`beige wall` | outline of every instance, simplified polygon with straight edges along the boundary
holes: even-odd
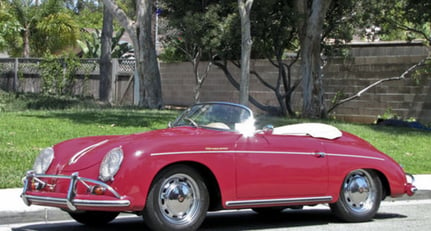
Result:
[[[383,115],[387,109],[404,118],[414,117],[427,123],[431,122],[431,78],[422,77],[419,83],[410,78],[398,81],[385,82],[370,90],[357,99],[339,106],[330,116],[350,121],[370,123],[377,119],[377,115]],[[389,56],[385,57],[367,56],[362,56],[349,59],[333,59],[324,69],[325,76],[324,81],[325,96],[328,107],[331,100],[337,92],[343,92],[346,96],[350,96],[370,84],[383,78],[401,75],[405,70],[423,58],[423,56]],[[173,64],[161,64],[163,96],[166,105],[189,105],[193,103],[193,93],[194,81],[191,64],[185,63],[177,63]],[[201,91],[201,101],[213,101],[217,100],[238,102],[238,92],[229,82],[221,70],[213,66],[207,79]],[[277,106],[277,102],[273,93],[258,82],[256,78],[251,76],[250,94],[264,104]],[[250,67],[259,72],[268,81],[274,83],[278,73],[266,60],[255,60]],[[293,102],[295,110],[300,112],[301,102],[301,92],[299,88],[294,95]],[[293,69],[293,76],[298,76],[297,65]],[[203,68],[207,63],[201,63]],[[238,69],[235,74],[238,76]]]

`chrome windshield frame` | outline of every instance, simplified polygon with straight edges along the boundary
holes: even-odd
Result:
[[[214,105],[218,105],[222,107],[226,105],[226,111],[232,110],[232,108],[237,108],[243,111],[246,116],[244,118],[238,119],[240,123],[244,123],[252,121],[254,122],[255,121],[253,113],[250,108],[247,107],[243,105],[229,102],[209,101],[211,102],[204,102],[195,104],[190,107],[182,112],[173,122],[169,124],[169,127],[188,126],[187,123],[182,123],[185,119],[189,121],[191,118],[193,114],[189,114],[200,110],[207,105],[212,108]],[[198,126],[192,125],[189,126],[209,128],[203,124],[198,123],[197,122]],[[227,125],[228,122],[223,120],[211,121],[208,122],[219,122],[226,123]],[[229,126],[231,131],[235,131],[234,126]],[[239,115],[242,116],[244,115]]]

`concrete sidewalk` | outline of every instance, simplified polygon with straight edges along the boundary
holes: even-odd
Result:
[[[70,218],[67,213],[59,209],[34,205],[30,206],[25,205],[20,197],[22,190],[20,187],[15,189],[4,189],[0,190],[0,225],[26,222],[49,221],[61,220]],[[420,190],[412,197],[404,196],[400,198],[388,198],[385,200],[412,200],[431,199],[431,175],[415,175],[415,186]]]

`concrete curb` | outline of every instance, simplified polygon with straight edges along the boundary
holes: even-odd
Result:
[[[70,219],[69,215],[65,212],[57,208],[47,207],[34,205],[32,206],[26,206],[20,197],[22,190],[21,188],[15,188],[13,189],[4,189],[0,190],[0,225],[11,224],[15,223],[38,222],[44,221],[45,222],[52,221]],[[412,197],[405,196],[398,198],[386,198],[386,201],[415,200],[422,200],[431,199],[431,175],[415,175],[415,184],[419,191]]]
[[[22,190],[21,188],[14,188],[12,189],[4,189],[0,190],[0,225],[5,224],[19,223],[23,222],[46,221],[50,221],[64,219],[68,219],[69,217],[67,213],[57,208],[46,207],[34,205],[35,206],[26,206],[20,197]]]

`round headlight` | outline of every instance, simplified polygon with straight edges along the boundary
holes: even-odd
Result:
[[[33,171],[34,170],[36,174],[44,174],[51,164],[51,163],[54,158],[54,152],[53,148],[49,147],[50,148],[43,149],[35,160],[33,167]]]
[[[100,180],[105,181],[113,180],[115,175],[118,171],[122,162],[123,158],[123,152],[120,146],[109,151],[105,156],[101,164],[99,172],[99,178]]]

